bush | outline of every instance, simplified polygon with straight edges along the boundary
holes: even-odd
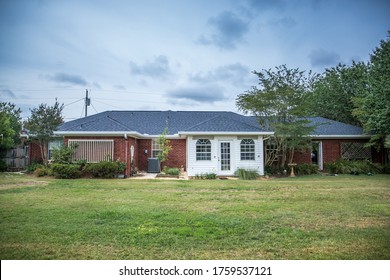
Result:
[[[118,161],[114,162],[110,161],[102,161],[98,163],[92,163],[88,165],[87,166],[86,171],[96,178],[102,178],[106,179],[113,178],[117,177],[124,169],[125,167],[124,163],[122,163]]]
[[[55,163],[70,163],[72,162],[72,158],[74,154],[77,147],[77,145],[73,144],[69,144],[71,145],[65,146],[57,147],[53,149],[52,154],[52,162]]]
[[[83,174],[81,166],[77,164],[68,164],[52,163],[51,168],[55,177],[61,179],[73,179],[80,178]]]
[[[257,179],[259,175],[258,174],[256,170],[255,170],[237,169],[234,175],[238,177],[242,180],[253,180]]]
[[[176,176],[180,174],[180,169],[178,168],[173,168],[165,167],[163,170],[164,173],[168,175]]]
[[[371,162],[367,160],[358,161],[356,160],[349,161],[349,160],[340,159],[338,160],[337,160],[332,163],[326,163],[325,166],[325,170],[330,173],[339,174],[351,174],[355,175],[373,173],[382,173],[383,169],[380,165],[374,164]]]
[[[194,178],[194,179],[203,180],[213,180],[217,178],[217,174],[215,173],[203,173],[201,174],[196,174]]]
[[[296,175],[308,175],[317,174],[318,172],[318,165],[314,164],[299,164],[294,167],[294,171]],[[290,170],[289,171],[290,173]]]
[[[44,167],[39,167],[37,168],[36,168],[34,172],[33,172],[35,176],[40,177],[41,177],[49,175],[49,176],[52,175],[52,170],[50,168]]]
[[[1,160],[0,161],[0,172],[3,172],[7,170],[7,165],[5,161]]]
[[[38,168],[43,168],[45,167],[42,163],[34,162],[32,163],[29,165],[28,165],[26,169],[27,173],[34,173],[34,171]]]

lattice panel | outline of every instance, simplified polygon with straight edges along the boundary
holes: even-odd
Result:
[[[371,148],[367,147],[364,147],[364,143],[360,142],[344,142],[342,143],[341,144],[341,157],[344,159],[350,159],[354,160],[361,159],[371,159]]]

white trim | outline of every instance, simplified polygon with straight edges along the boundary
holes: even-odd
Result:
[[[54,135],[61,136],[122,136],[125,138],[129,137],[140,138],[148,139],[152,138],[156,138],[160,137],[160,135],[156,135],[142,134],[136,131],[54,131]],[[177,134],[165,136],[169,139],[183,139],[186,137],[182,137],[178,134]]]
[[[312,138],[313,139],[367,139],[371,138],[371,135],[309,135],[308,137]]]
[[[258,135],[256,136],[263,135],[274,135],[274,132],[246,132],[224,131],[219,132],[209,131],[201,131],[197,132],[185,131],[181,131],[177,133],[180,135],[220,135],[218,136],[224,135],[231,136],[246,135],[253,136]]]

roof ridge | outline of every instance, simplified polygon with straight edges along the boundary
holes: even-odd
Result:
[[[220,117],[221,116],[215,116],[211,118],[203,121],[192,126],[186,129],[188,130],[192,129],[205,123]]]
[[[113,118],[108,115],[106,115],[106,118],[115,123],[121,126],[126,129],[131,130],[131,129],[117,120]]]

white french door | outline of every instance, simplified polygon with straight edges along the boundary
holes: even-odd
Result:
[[[228,175],[232,174],[231,169],[232,171],[231,152],[231,148],[232,144],[231,141],[223,141],[219,142],[219,174],[222,175]]]

